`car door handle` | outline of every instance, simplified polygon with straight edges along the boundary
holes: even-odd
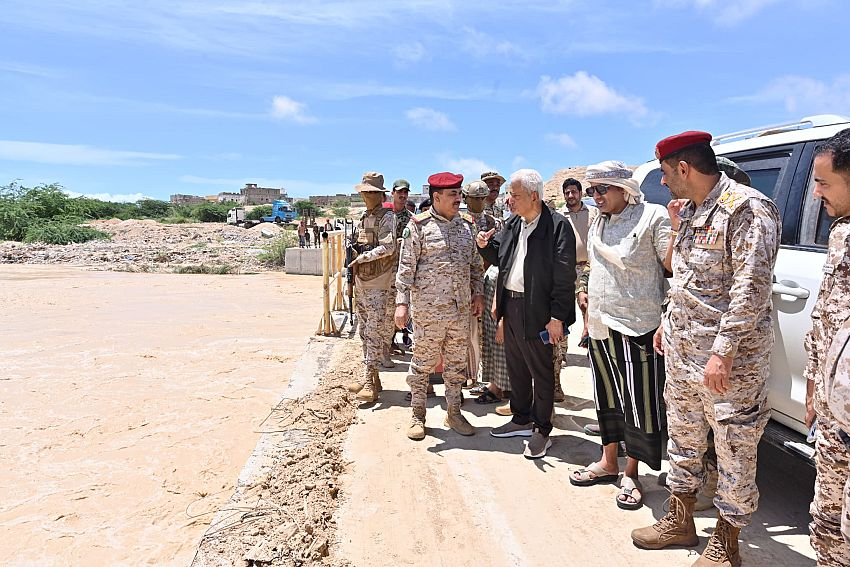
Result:
[[[772,294],[791,296],[800,299],[807,299],[810,295],[809,290],[798,286],[795,282],[783,281],[781,282],[773,283],[772,290]]]

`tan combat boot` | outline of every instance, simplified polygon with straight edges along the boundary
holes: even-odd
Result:
[[[556,403],[559,403],[565,401],[565,394],[563,390],[561,384],[560,377],[558,374],[555,378],[555,385],[553,401]]]
[[[422,440],[425,436],[425,407],[413,407],[413,415],[411,424],[407,431],[407,437],[412,440]]]
[[[357,400],[367,402],[374,402],[378,400],[378,385],[379,381],[377,377],[378,371],[375,367],[375,369],[367,369],[365,382],[362,389],[357,393],[356,398]]]
[[[661,549],[673,545],[677,545],[689,547],[696,546],[699,542],[695,527],[693,516],[693,511],[696,498],[694,494],[684,493],[670,493],[668,513],[653,525],[633,530],[631,536],[635,545],[645,549]]]
[[[741,563],[738,540],[740,529],[729,524],[723,517],[718,514],[718,520],[714,531],[704,551],[698,560],[691,567],[739,567]]]
[[[359,379],[352,382],[347,385],[348,392],[356,393],[360,392],[363,388],[365,383],[370,380],[370,372],[368,367],[365,367]]]
[[[445,425],[461,435],[468,436],[474,435],[475,429],[461,413],[459,405],[450,405],[448,408]]]

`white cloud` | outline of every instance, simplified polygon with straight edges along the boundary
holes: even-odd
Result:
[[[153,161],[164,161],[181,159],[181,155],[171,154],[104,149],[83,145],[61,144],[5,140],[0,140],[0,159],[51,164],[75,165],[112,166],[127,166],[144,165]]]
[[[753,16],[763,9],[782,0],[737,0],[733,3],[726,0],[654,0],[655,7],[663,9],[674,8],[693,8],[701,12],[707,12],[712,20],[717,24],[723,26],[731,26],[739,23]]]
[[[308,115],[306,105],[283,95],[279,95],[274,97],[272,105],[271,114],[274,118],[291,121],[300,124],[316,123],[316,118]]]
[[[456,127],[447,115],[443,113],[430,108],[422,107],[416,107],[406,111],[405,115],[412,124],[420,128],[431,131],[455,131]]]
[[[836,77],[831,84],[810,77],[789,75],[779,77],[772,80],[762,89],[755,94],[732,98],[731,102],[764,103],[781,103],[788,112],[800,115],[823,113],[850,113],[850,73]]]
[[[541,101],[542,110],[548,113],[581,116],[589,116],[605,114],[624,114],[633,122],[638,123],[650,114],[642,99],[635,96],[619,93],[599,78],[584,71],[578,71],[574,75],[553,79],[548,76],[541,77],[536,93]]]
[[[403,42],[396,45],[392,51],[399,65],[403,66],[412,64],[427,59],[428,55],[424,45],[420,42],[414,41],[412,42]]]
[[[462,32],[463,38],[463,48],[474,56],[480,58],[484,58],[492,55],[496,55],[502,57],[515,57],[524,58],[528,56],[523,49],[512,43],[504,40],[500,41],[485,33],[465,25]]]
[[[461,173],[464,177],[464,183],[479,179],[482,172],[495,171],[495,168],[489,165],[482,160],[477,158],[458,158],[445,154],[438,157],[438,161],[443,168],[454,173]]]
[[[512,163],[512,170],[514,171],[522,168],[527,166],[529,162],[526,157],[521,155],[518,155],[513,158]]]
[[[100,193],[79,193],[74,191],[64,190],[66,194],[73,198],[80,197],[86,197],[103,201],[122,203],[132,203],[144,199],[152,199],[154,198],[142,193],[122,194]]]
[[[563,146],[567,148],[576,148],[577,145],[573,138],[568,134],[564,133],[551,133],[546,135],[546,140],[552,142],[556,143]]]

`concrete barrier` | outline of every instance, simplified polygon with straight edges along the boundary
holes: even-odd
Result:
[[[322,252],[321,248],[302,249],[303,248],[287,248],[285,258],[285,271],[289,274],[294,274],[315,275],[320,276],[323,274],[322,267]]]

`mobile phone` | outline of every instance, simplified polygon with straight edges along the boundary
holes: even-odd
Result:
[[[539,335],[544,344],[550,344],[550,340],[549,331],[545,329],[539,333]]]

